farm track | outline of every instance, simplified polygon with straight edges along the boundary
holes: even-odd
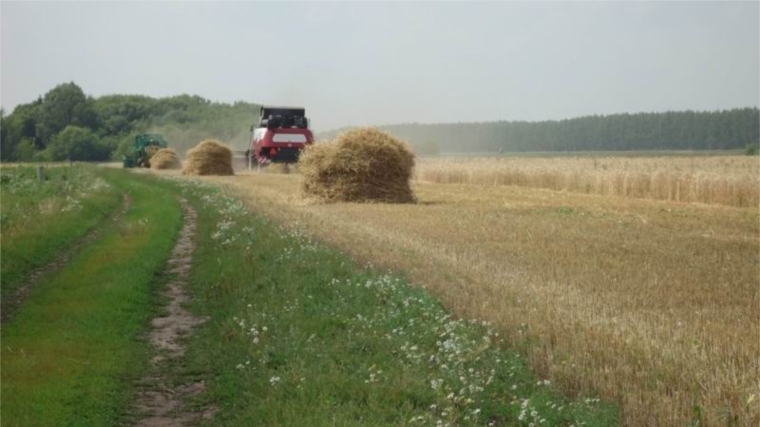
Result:
[[[177,242],[166,265],[166,272],[173,276],[161,295],[169,300],[165,313],[151,320],[152,328],[148,340],[156,350],[156,354],[151,360],[152,370],[139,381],[141,389],[135,407],[136,411],[146,415],[133,424],[137,427],[176,427],[194,423],[200,419],[212,417],[216,409],[210,408],[200,412],[189,412],[181,409],[186,398],[205,392],[205,383],[201,381],[184,384],[178,387],[170,388],[173,371],[171,363],[180,359],[184,354],[185,347],[181,340],[193,331],[193,329],[207,320],[193,315],[182,306],[191,299],[185,291],[188,282],[196,243],[197,213],[185,199],[180,199],[184,213],[184,224]]]
[[[122,203],[120,207],[115,210],[111,217],[106,219],[82,237],[54,259],[48,263],[32,271],[29,275],[28,279],[22,283],[8,300],[4,300],[2,304],[2,312],[0,316],[0,323],[6,323],[12,319],[18,309],[37,286],[41,280],[58,271],[68,264],[71,259],[93,243],[100,237],[102,229],[110,223],[118,223],[123,216],[128,212],[132,204],[131,198],[125,193],[122,196]]]

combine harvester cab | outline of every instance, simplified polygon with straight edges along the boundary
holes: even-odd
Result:
[[[247,154],[249,170],[254,162],[259,166],[271,163],[296,163],[303,149],[314,142],[314,138],[309,126],[309,122],[305,114],[305,109],[301,107],[269,107],[263,106],[260,111],[259,126],[251,128],[250,150]]]

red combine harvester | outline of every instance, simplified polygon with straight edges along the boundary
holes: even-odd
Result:
[[[297,162],[301,152],[306,146],[314,143],[314,138],[309,126],[309,121],[305,114],[305,108],[299,107],[280,107],[262,106],[260,110],[259,127],[251,127],[250,149],[246,152],[249,170],[254,162],[259,166],[271,163],[283,163],[287,164]]]

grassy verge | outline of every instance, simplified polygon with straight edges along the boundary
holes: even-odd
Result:
[[[144,330],[154,306],[156,273],[161,271],[181,224],[181,210],[170,185],[148,177],[129,175],[122,171],[114,170],[101,173],[115,189],[129,193],[133,200],[132,207],[119,224],[109,224],[95,243],[84,250],[56,275],[43,283],[18,311],[15,318],[2,328],[2,420],[4,426],[95,426],[114,425],[131,402],[133,391],[132,380],[147,368],[147,345],[137,338]]]
[[[2,236],[0,274],[0,293],[4,301],[33,270],[45,264],[107,217],[120,203],[120,193],[103,179],[96,168],[79,165],[46,168],[47,181],[38,182],[36,169],[31,167],[3,168],[0,178],[0,232]]]
[[[199,216],[199,242],[192,279],[196,310],[212,319],[190,340],[184,374],[188,377],[209,379],[209,392],[197,398],[196,405],[216,405],[220,409],[211,424],[230,426],[500,426],[511,425],[530,426],[609,426],[617,424],[617,409],[592,398],[570,401],[556,393],[550,381],[534,377],[522,358],[502,348],[501,339],[488,323],[453,319],[428,292],[409,286],[403,278],[359,266],[345,255],[315,243],[296,229],[286,230],[263,218],[250,214],[239,201],[213,189],[185,183],[185,194],[197,204]]]

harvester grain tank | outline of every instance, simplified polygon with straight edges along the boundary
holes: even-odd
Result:
[[[250,148],[247,154],[249,168],[254,162],[259,165],[271,163],[283,163],[287,164],[297,162],[301,152],[308,145],[312,144],[314,140],[313,134],[309,128],[309,121],[305,114],[305,107],[282,107],[262,106],[260,110],[258,127],[251,126]]]
[[[134,143],[129,154],[123,156],[123,168],[144,167],[150,167],[150,159],[156,152],[162,148],[167,148],[168,144],[161,134],[140,134],[135,137]]]

